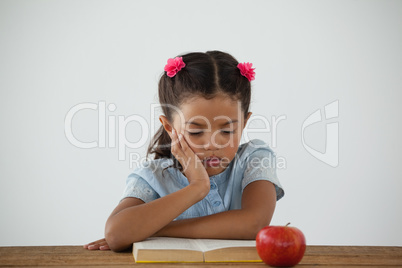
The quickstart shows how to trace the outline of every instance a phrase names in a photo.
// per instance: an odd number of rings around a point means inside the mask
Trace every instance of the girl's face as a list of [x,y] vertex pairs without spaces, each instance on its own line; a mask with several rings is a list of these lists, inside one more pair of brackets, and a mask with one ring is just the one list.
[[218,174],[225,170],[228,165],[234,158],[239,146],[242,132],[251,114],[250,112],[245,120],[240,101],[235,101],[226,95],[220,95],[208,100],[202,97],[195,97],[190,99],[181,105],[180,110],[174,114],[173,121],[173,125],[169,124],[164,116],[161,117],[162,122],[168,123],[169,127],[164,124],[166,130],[171,133],[172,127],[179,133],[183,134],[188,144],[203,163],[209,176]]

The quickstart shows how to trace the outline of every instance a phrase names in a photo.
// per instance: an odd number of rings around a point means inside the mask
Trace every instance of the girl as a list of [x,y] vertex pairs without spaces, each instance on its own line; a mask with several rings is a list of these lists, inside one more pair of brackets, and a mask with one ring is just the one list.
[[123,198],[108,218],[105,228],[105,238],[85,245],[84,248],[119,251],[130,247],[133,242],[140,241],[152,236],[165,236],[195,238],[236,239],[255,239],[257,232],[263,227],[269,224],[273,215],[276,203],[284,194],[276,175],[274,154],[266,144],[259,140],[252,140],[244,144],[240,145],[242,131],[251,115],[249,111],[251,92],[251,82],[255,75],[251,63],[239,63],[229,54],[217,50],[204,53],[189,53],[173,59],[169,59],[159,83],[159,99],[164,115],[160,116],[161,126],[148,149],[148,154],[154,154],[154,159],[136,170],[128,177]]

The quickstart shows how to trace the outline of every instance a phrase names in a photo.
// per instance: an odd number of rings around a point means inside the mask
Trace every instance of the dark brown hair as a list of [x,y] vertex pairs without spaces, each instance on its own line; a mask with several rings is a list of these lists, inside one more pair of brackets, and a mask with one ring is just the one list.
[[[196,52],[180,55],[186,66],[177,73],[174,77],[168,77],[165,71],[160,79],[158,89],[159,101],[162,107],[162,110],[169,122],[173,123],[173,114],[175,110],[169,107],[178,107],[187,100],[191,98],[200,96],[210,100],[218,94],[224,94],[233,99],[241,101],[241,107],[246,119],[249,110],[251,95],[251,85],[247,78],[241,75],[239,69],[237,68],[238,62],[234,57],[227,53],[219,51],[209,51],[205,53]],[[171,138],[162,125],[155,134],[147,150],[147,156],[154,153],[154,159],[165,158],[172,158],[180,170],[181,166],[171,153]]]

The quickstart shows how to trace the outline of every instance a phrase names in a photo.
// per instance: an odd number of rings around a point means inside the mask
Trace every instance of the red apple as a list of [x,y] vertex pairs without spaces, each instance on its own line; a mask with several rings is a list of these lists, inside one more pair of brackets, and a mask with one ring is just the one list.
[[257,251],[260,257],[266,264],[279,267],[288,266],[293,266],[299,263],[303,257],[306,247],[306,241],[302,232],[297,227],[288,227],[289,223],[285,226],[267,226],[261,229],[257,235],[256,240],[256,245]]

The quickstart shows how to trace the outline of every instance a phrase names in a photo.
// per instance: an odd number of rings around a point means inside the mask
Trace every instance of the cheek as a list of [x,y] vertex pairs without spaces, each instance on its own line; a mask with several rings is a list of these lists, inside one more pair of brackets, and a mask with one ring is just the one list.
[[241,139],[241,133],[237,131],[232,135],[225,136],[225,138],[224,142],[227,144],[232,148],[237,151],[237,149],[240,143]]
[[234,156],[238,149],[238,144],[234,144],[234,146],[228,146],[225,148],[224,149],[226,155],[229,156]]
[[232,157],[235,155],[238,149],[240,141],[236,135],[234,135],[233,137],[232,135],[231,141],[227,140],[227,146],[221,149],[227,157],[231,158]]
[[202,139],[198,138],[200,137],[195,136],[191,136],[187,134],[184,134],[184,136],[188,144],[194,152],[196,152],[202,149],[204,144],[202,140]]

